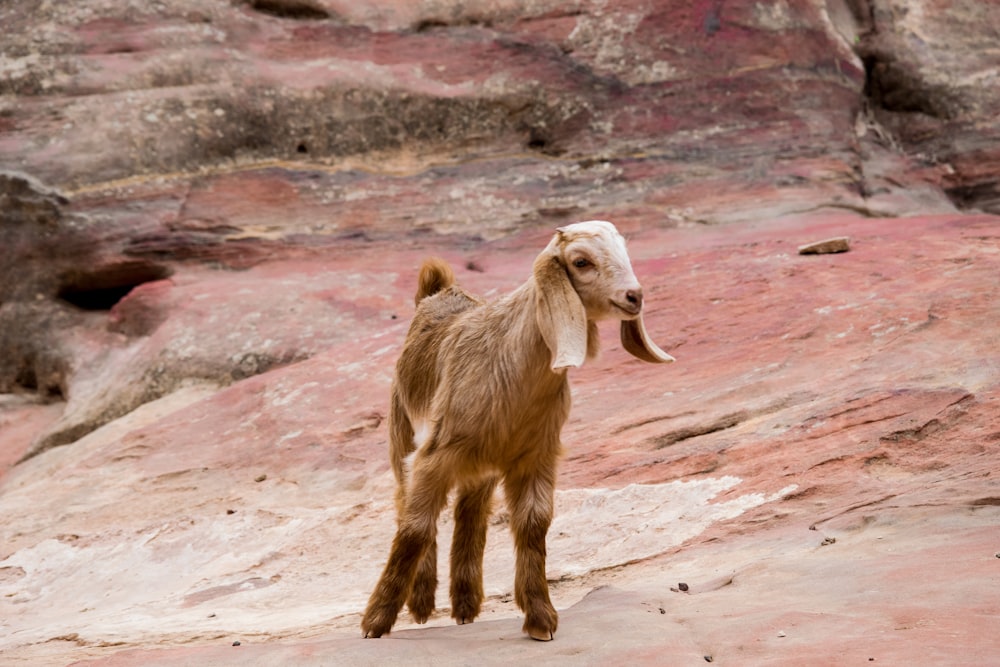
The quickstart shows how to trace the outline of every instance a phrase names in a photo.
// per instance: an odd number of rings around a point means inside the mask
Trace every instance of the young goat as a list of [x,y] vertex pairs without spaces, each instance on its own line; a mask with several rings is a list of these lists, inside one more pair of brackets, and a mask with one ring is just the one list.
[[674,361],[648,338],[642,320],[642,291],[631,267],[624,240],[611,223],[591,220],[561,228],[534,262],[532,278],[512,293],[488,304],[457,287],[452,269],[441,260],[428,259],[420,269],[416,312],[395,370],[389,418],[390,456],[397,483],[398,526],[387,565],[371,597],[362,622],[363,636],[376,638],[390,631],[405,601],[417,622],[425,622],[433,611],[437,576],[436,522],[452,488],[457,488],[454,535],[451,551],[451,614],[459,624],[470,623],[479,614],[483,597],[482,566],[490,504],[497,482],[502,478],[516,550],[515,600],[525,614],[524,631],[535,640],[552,640],[559,618],[550,600],[545,572],[546,534],[552,519],[557,459],[561,449],[560,432],[571,408],[566,368],[579,366],[598,352],[597,320],[621,319],[621,339],[626,351],[646,362]]

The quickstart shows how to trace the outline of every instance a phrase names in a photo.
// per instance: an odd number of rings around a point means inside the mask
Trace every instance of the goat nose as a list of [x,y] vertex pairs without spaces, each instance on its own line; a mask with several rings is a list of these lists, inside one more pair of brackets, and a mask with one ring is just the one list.
[[636,312],[641,308],[643,299],[641,287],[635,289],[631,289],[626,292],[625,296],[628,303],[635,308]]

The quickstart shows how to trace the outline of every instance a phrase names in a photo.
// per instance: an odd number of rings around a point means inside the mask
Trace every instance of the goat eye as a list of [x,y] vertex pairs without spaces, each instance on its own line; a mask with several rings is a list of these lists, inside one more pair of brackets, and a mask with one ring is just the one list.
[[573,261],[573,264],[576,268],[581,269],[585,268],[591,265],[591,263],[588,259],[580,258]]

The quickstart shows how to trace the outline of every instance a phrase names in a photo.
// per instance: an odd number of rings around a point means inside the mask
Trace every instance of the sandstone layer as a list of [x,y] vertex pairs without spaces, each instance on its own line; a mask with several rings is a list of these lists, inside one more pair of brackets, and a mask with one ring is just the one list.
[[[380,2],[326,0],[18,3],[0,6],[0,538],[0,656],[5,664],[455,664],[542,661],[548,664],[803,664],[986,664],[1000,653],[1000,490],[995,471],[1000,441],[1000,123],[1000,7],[971,0],[594,1]],[[524,640],[512,593],[512,543],[498,502],[486,556],[487,609],[473,626],[452,627],[443,590],[429,628],[402,622],[387,640],[361,641],[358,618],[388,550],[394,523],[385,420],[392,366],[408,326],[418,263],[432,253],[450,260],[463,286],[490,298],[517,286],[558,224],[609,218],[624,232],[646,295],[646,327],[677,364],[649,367],[624,354],[608,327],[602,359],[572,373],[575,409],[568,424],[547,568],[562,621],[554,644]],[[849,238],[845,253],[802,255],[800,246]]]

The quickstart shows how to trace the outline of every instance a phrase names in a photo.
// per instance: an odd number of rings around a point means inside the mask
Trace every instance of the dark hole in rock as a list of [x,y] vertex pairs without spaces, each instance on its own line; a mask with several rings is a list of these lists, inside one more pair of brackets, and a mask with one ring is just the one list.
[[142,284],[166,278],[173,273],[170,268],[157,264],[131,261],[99,267],[92,270],[74,270],[63,274],[57,294],[58,298],[82,309],[94,311],[109,310],[130,292],[134,288]]
[[1000,214],[1000,184],[996,181],[977,183],[968,183],[948,188],[945,191],[953,203],[960,209],[966,210],[971,209],[978,209],[989,213]]
[[297,145],[296,151],[301,154],[305,154],[308,153],[308,149],[306,145],[307,144],[301,143]]
[[536,129],[532,129],[529,135],[529,139],[527,145],[529,149],[543,151],[548,147],[549,141],[547,137]]
[[34,391],[38,389],[37,376],[33,367],[25,366],[20,368],[15,378],[15,384],[26,390]]
[[281,18],[300,19],[325,19],[330,18],[330,13],[318,3],[305,0],[249,0],[248,4],[253,9],[260,12]]
[[415,27],[414,30],[419,33],[439,28],[445,28],[449,26],[445,21],[434,19],[425,19],[418,22]]
[[897,113],[922,113],[935,118],[947,119],[952,116],[952,101],[945,95],[921,79],[917,73],[911,70],[912,66],[904,62],[896,62],[890,59],[873,54],[864,54],[862,58],[866,75],[864,95],[874,108]]
[[21,389],[37,393],[47,399],[52,400],[64,400],[64,392],[60,383],[62,376],[57,374],[50,374],[46,381],[39,382],[38,373],[32,360],[24,360],[14,378],[14,384]]
[[529,150],[536,151],[545,155],[554,156],[558,156],[566,152],[559,145],[559,137],[554,135],[548,130],[536,128],[531,128],[529,132],[528,140],[526,145]]
[[466,16],[456,18],[451,21],[439,18],[425,18],[416,23],[413,29],[415,32],[420,33],[439,29],[469,27],[477,27],[490,28],[493,23],[489,18],[478,16]]

